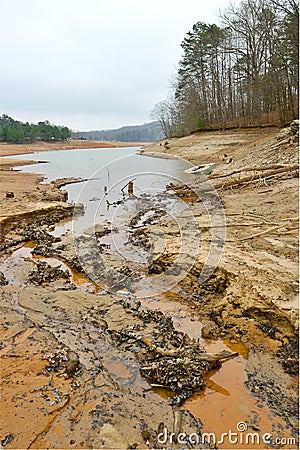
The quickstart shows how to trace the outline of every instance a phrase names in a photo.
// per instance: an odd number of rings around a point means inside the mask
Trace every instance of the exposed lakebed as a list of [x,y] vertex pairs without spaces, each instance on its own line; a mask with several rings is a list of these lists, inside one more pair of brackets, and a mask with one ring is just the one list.
[[[247,374],[246,369],[247,351],[241,342],[232,342],[219,339],[203,340],[201,333],[202,324],[201,310],[175,290],[152,297],[141,299],[142,305],[152,310],[159,310],[171,317],[175,328],[201,344],[205,350],[211,353],[227,350],[238,353],[240,355],[223,363],[222,367],[205,375],[207,389],[195,393],[193,398],[186,401],[183,406],[202,419],[207,432],[235,431],[237,422],[246,421],[251,429],[284,434],[285,423],[274,416],[271,411],[249,392],[245,385]],[[98,150],[89,151],[83,149],[81,155],[71,158],[68,150],[69,166],[60,152],[52,152],[53,161],[44,165],[26,166],[25,171],[34,171],[34,173],[44,173],[48,182],[54,179],[68,176],[97,179],[86,182],[83,189],[80,183],[67,186],[69,200],[83,203],[85,207],[85,215],[77,218],[75,222],[75,232],[80,234],[86,227],[94,224],[96,216],[97,222],[106,225],[110,222],[117,226],[114,205],[107,209],[107,199],[112,203],[124,200],[120,190],[126,182],[138,173],[138,178],[135,182],[136,195],[156,196],[164,190],[166,184],[175,178],[181,179],[183,166],[180,161],[167,161],[130,155],[130,161],[143,160],[143,167],[130,167],[129,173],[125,167],[121,178],[120,173],[120,162],[117,163],[117,173],[112,169],[102,169],[101,174],[106,173],[106,177],[103,181],[94,170],[92,159]],[[47,263],[51,266],[60,266],[61,271],[69,271],[71,282],[79,289],[86,289],[90,292],[96,291],[92,280],[88,279],[60,257],[38,256],[32,258],[30,246],[16,250],[5,262],[7,269],[4,273],[9,282],[18,284],[17,279],[9,274],[12,267],[20,267],[19,260],[32,264],[26,258]],[[139,365],[133,365],[131,360],[116,356],[105,361],[104,355],[103,365],[121,385],[123,380],[132,391],[150,391],[165,397],[168,392],[161,387],[152,386],[139,376]],[[102,237],[101,244],[105,244],[115,251],[124,243],[125,237],[118,230],[119,244],[111,240],[109,234]],[[68,222],[56,228],[53,234],[58,237],[70,230],[73,224]],[[28,155],[27,159],[48,160],[46,151],[41,155]],[[111,346],[100,344],[100,353],[110,354],[112,350]],[[127,208],[128,202],[125,198],[122,220],[127,216],[131,217]],[[161,171],[163,165],[165,172],[171,171],[169,180],[164,172],[159,178],[154,172]],[[89,159],[91,167],[89,171],[80,170]],[[72,161],[78,157],[78,168],[72,171]],[[88,330],[96,340],[98,327]],[[173,198],[164,200],[176,210]],[[107,196],[103,196],[105,186],[112,186]],[[141,223],[137,222],[136,226],[144,225],[145,220],[150,219],[148,214]],[[126,291],[118,294],[117,298],[127,295]],[[113,150],[101,149],[102,152],[109,152]],[[113,149],[117,153],[127,151]],[[127,154],[132,155],[133,150],[129,149]],[[140,175],[148,171],[152,174]],[[60,168],[60,159],[64,165]],[[56,327],[53,321],[52,328]],[[26,303],[22,307],[26,309]]]

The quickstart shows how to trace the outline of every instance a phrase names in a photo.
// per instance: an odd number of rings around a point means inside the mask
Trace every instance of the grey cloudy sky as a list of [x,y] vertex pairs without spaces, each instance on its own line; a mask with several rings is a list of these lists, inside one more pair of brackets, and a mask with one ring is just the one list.
[[224,0],[56,0],[0,0],[1,25],[0,30],[0,113],[6,113],[19,120],[34,122],[47,119],[51,122],[66,125],[74,129],[84,130],[113,128],[125,125],[140,124],[150,120],[150,114],[156,102],[165,99],[169,92],[169,82],[176,73],[176,67],[181,55],[180,43],[195,22],[218,23],[218,10],[229,3]]

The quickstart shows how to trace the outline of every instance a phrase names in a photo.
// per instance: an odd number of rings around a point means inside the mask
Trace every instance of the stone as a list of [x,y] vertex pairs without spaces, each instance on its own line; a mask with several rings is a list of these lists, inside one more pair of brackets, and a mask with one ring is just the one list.
[[282,140],[293,136],[293,133],[290,127],[289,127],[282,129],[277,136],[276,140]]
[[295,134],[299,132],[299,120],[293,120],[290,125],[290,128],[294,135]]
[[129,448],[129,443],[123,435],[110,424],[107,423],[103,425],[97,438],[93,443],[94,448],[105,449],[118,449],[123,450]]
[[201,331],[201,335],[203,339],[209,339],[209,340],[213,339],[217,339],[218,335],[218,330],[216,325],[212,322],[207,322],[203,327]]

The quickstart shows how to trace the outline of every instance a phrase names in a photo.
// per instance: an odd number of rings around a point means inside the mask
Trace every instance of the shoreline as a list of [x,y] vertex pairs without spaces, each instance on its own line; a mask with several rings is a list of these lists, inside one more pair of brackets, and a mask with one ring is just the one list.
[[120,148],[140,146],[145,145],[142,143],[135,143],[113,142],[78,140],[69,140],[71,141],[55,142],[45,142],[41,141],[28,144],[20,144],[0,143],[0,156],[9,156],[27,154],[44,151],[54,150],[67,150],[80,149],[103,148]]
[[[56,150],[70,150],[96,148],[118,148],[135,147],[143,144],[134,143],[93,141],[77,140],[62,142],[37,142],[30,144],[18,144],[0,143],[0,172],[1,176],[0,191],[0,205],[4,212],[8,206],[5,197],[7,192],[13,192],[15,196],[14,200],[10,202],[9,206],[10,210],[10,215],[14,215],[15,211],[22,210],[27,211],[26,205],[33,191],[34,202],[37,200],[42,200],[41,196],[43,191],[45,194],[45,202],[47,198],[55,200],[55,194],[57,199],[61,200],[61,191],[54,194],[54,185],[40,184],[43,179],[43,175],[27,173],[18,171],[17,167],[25,165],[37,164],[41,161],[36,161],[22,160],[22,155],[43,151]],[[15,156],[20,155],[20,159],[9,159],[9,156]]]

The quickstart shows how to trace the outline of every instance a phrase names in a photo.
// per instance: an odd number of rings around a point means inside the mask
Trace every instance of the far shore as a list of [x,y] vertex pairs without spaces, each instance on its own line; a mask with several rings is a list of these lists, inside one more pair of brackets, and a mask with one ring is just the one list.
[[9,156],[27,154],[33,153],[39,151],[78,149],[103,148],[117,148],[130,147],[143,146],[145,143],[123,142],[93,141],[85,140],[68,140],[70,141],[56,142],[45,142],[41,141],[32,143],[20,144],[0,143],[0,156]]
[[[137,147],[144,145],[144,143],[111,142],[82,140],[68,140],[70,141],[56,142],[37,142],[25,144],[20,144],[0,143],[0,168],[1,175],[0,192],[0,199],[7,191],[19,192],[23,192],[34,189],[38,186],[39,182],[43,179],[42,175],[21,172],[14,168],[25,165],[38,163],[36,161],[22,160],[22,157],[18,160],[8,158],[11,156],[30,154],[38,151],[84,149],[101,148],[114,148]],[[4,156],[7,158],[2,158]]]

